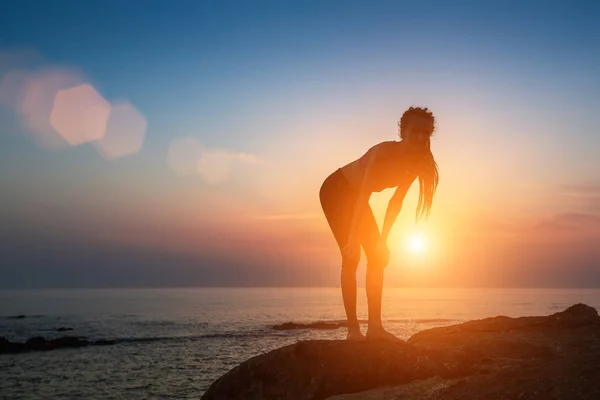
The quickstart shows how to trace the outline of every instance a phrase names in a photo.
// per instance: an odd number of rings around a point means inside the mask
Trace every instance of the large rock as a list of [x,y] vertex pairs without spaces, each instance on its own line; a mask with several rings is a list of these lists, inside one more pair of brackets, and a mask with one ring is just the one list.
[[250,359],[230,371],[212,384],[202,398],[206,400],[237,399],[357,400],[376,399],[600,399],[600,318],[596,310],[583,304],[578,304],[552,316],[511,318],[501,316],[444,327],[430,329],[416,334],[403,344],[384,342],[309,341],[299,342]]

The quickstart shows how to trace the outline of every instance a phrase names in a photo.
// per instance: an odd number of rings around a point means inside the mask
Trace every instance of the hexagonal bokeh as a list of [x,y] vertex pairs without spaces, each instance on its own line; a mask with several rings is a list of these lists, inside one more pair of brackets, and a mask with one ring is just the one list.
[[138,152],[142,148],[147,126],[147,122],[145,117],[132,105],[128,102],[120,102],[112,105],[106,131],[104,137],[94,143],[95,147],[102,156],[107,159],[112,159],[127,156]]
[[198,174],[198,162],[202,153],[202,148],[200,144],[196,139],[189,137],[182,138],[178,138],[171,141],[167,154],[167,164],[179,175],[184,176]]
[[61,136],[65,140],[72,145],[76,145],[87,142],[99,140],[104,137],[106,130],[111,108],[110,104],[89,84],[82,84],[77,86],[66,89],[59,90],[56,95],[50,117],[50,124]]
[[16,70],[5,74],[0,82],[0,101],[2,105],[15,111],[19,117],[21,123],[29,133],[33,135],[37,143],[47,148],[58,148],[63,147],[68,144],[57,131],[50,125],[50,118],[54,105],[56,95],[60,90],[75,86],[85,82],[77,72],[66,69],[54,68],[46,68],[38,71],[26,71]]
[[205,150],[202,153],[197,165],[199,173],[205,182],[211,185],[217,185],[227,180],[235,157],[223,151],[215,150]]

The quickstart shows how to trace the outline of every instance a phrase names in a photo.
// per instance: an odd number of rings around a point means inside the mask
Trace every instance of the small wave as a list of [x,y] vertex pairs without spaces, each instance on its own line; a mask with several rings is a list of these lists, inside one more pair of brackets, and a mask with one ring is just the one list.
[[325,322],[301,323],[287,322],[285,323],[273,326],[272,329],[279,331],[302,330],[312,329],[317,330],[327,330],[336,329],[347,326],[347,323]]
[[[311,330],[333,330],[347,327],[347,320],[333,320],[331,321],[299,322],[288,322],[272,326],[270,328],[276,331],[288,331]],[[407,318],[405,319],[389,319],[385,322],[398,323],[408,323],[431,324],[457,322],[461,320],[444,318],[423,318],[419,319]],[[366,320],[359,320],[359,324],[363,325],[369,322]]]
[[264,334],[264,336],[273,337],[288,337],[297,335],[301,333],[301,331],[297,330],[290,330],[286,331],[277,331]]
[[419,323],[445,323],[458,321],[454,319],[435,318],[431,318],[433,319],[415,319],[414,322]]
[[[272,326],[271,325],[271,329],[279,331],[302,330],[332,330],[345,327],[347,326],[347,320],[334,320],[332,321],[319,321],[302,323],[298,322],[287,322]],[[363,320],[359,320],[359,324],[365,324],[369,321]]]
[[566,308],[568,306],[564,304],[553,303],[547,307],[551,310],[562,310]]
[[435,318],[420,318],[422,319],[416,318],[418,319],[411,318],[407,318],[405,319],[391,319],[387,320],[387,322],[398,323],[419,323],[423,324],[434,323],[444,323],[455,322],[459,322],[462,321],[457,319]]
[[145,320],[141,321],[132,321],[131,324],[137,326],[144,327],[149,326],[153,326],[166,327],[178,325],[179,323],[175,321],[166,320],[160,321],[148,320]]
[[[347,323],[347,320],[343,319],[339,320],[325,321],[316,321],[319,322],[328,322],[343,323]],[[364,320],[360,319],[358,320],[359,324],[368,324],[368,320]]]
[[103,346],[109,346],[123,344],[140,344],[160,342],[189,342],[214,339],[237,339],[262,338],[272,336],[290,336],[294,333],[284,334],[262,331],[249,331],[247,332],[220,332],[187,336],[163,336],[141,337],[128,337],[96,339],[92,340],[85,336],[64,336],[56,338],[47,339],[40,336],[33,337],[23,342],[10,342],[3,338],[0,354],[7,353],[17,353],[33,351],[37,351],[56,350],[64,348],[73,348]]
[[179,336],[167,336],[145,337],[129,337],[125,338],[103,339],[96,340],[92,343],[100,345],[127,343],[133,344],[134,343],[168,342],[185,341],[190,341],[206,339],[227,339],[242,338],[261,337],[268,336],[266,332],[255,332],[221,332],[197,335]]
[[167,337],[141,337],[119,338],[115,339],[101,340],[106,342],[125,343],[148,343],[166,341],[172,340],[176,340],[185,337],[171,337],[165,336]]
[[30,315],[20,314],[18,315],[13,315],[0,317],[0,318],[5,319],[16,319],[37,318],[41,318],[44,316],[42,315]]
[[238,338],[261,337],[265,336],[265,332],[253,332],[230,332],[216,333],[200,335],[195,338],[201,338],[210,339],[219,339]]
[[74,328],[70,327],[43,327],[38,330],[45,332],[65,332],[74,331]]

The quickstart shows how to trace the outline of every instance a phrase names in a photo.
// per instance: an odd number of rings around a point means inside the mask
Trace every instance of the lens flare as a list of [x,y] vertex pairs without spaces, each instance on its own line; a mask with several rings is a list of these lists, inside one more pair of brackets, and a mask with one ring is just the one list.
[[184,137],[173,140],[170,144],[167,155],[167,164],[180,176],[186,176],[198,174],[198,165],[202,152],[202,148],[199,142],[195,139],[191,137]]
[[60,134],[63,139],[73,146],[92,141],[100,140],[104,137],[111,109],[110,105],[90,84],[83,84],[66,89],[59,90],[55,97],[53,107],[50,116],[50,125]]
[[427,249],[427,242],[425,237],[421,234],[414,234],[407,238],[406,246],[408,251],[414,254],[423,254]]
[[100,155],[107,159],[113,159],[128,156],[137,153],[142,147],[147,127],[147,122],[145,117],[132,105],[128,102],[120,102],[112,104],[105,135],[99,140],[93,143]]
[[[0,81],[0,104],[14,111],[18,116],[22,126],[30,133],[38,144],[45,148],[56,149],[67,147],[70,143],[51,123],[51,115],[56,106],[56,97],[59,92],[86,83],[81,75],[68,69],[54,68],[45,68],[37,71],[18,70],[12,71],[4,75]],[[61,119],[65,114],[61,109]]]

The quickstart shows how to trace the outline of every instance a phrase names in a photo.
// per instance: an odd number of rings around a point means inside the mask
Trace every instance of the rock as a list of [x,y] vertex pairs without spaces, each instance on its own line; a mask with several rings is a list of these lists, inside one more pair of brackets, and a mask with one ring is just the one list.
[[117,344],[119,342],[116,340],[98,340],[94,342],[93,341],[93,345],[98,346],[104,346]]
[[579,303],[567,308],[564,312],[556,314],[571,315],[575,315],[588,318],[593,318],[598,316],[598,311],[594,308],[584,304]]
[[288,322],[280,325],[276,325],[272,327],[275,330],[287,330],[310,329],[336,329],[347,326],[345,323],[329,322],[318,322],[306,324],[300,323]]
[[[318,322],[308,323],[304,323],[288,322],[278,325],[272,326],[272,329],[277,330],[291,330],[308,329],[325,330],[342,328],[347,326],[347,321],[336,321],[326,322],[320,321]],[[361,320],[358,323],[363,324],[367,323],[367,321]]]
[[28,339],[25,343],[11,342],[4,337],[0,337],[0,354],[11,354],[34,351],[45,351],[66,348],[75,348],[89,346],[99,346],[116,344],[117,340],[109,340],[89,341],[84,337],[65,336],[49,340],[42,337],[35,337]]
[[47,342],[43,337],[36,337],[28,339],[25,343],[25,348],[29,349],[30,350],[39,350],[37,351],[45,350]]
[[358,400],[375,399],[549,399],[600,399],[600,376],[597,371],[600,360],[600,317],[595,309],[583,304],[577,304],[561,312],[548,316],[512,318],[500,316],[444,327],[433,328],[417,333],[404,344],[385,342],[305,341],[296,343],[247,360],[224,375],[212,384],[203,396],[203,400],[240,399]]
[[335,341],[322,340],[301,342],[278,349],[246,361],[216,381],[201,398],[209,399],[323,399],[338,393],[343,393],[342,388],[348,393],[356,392],[379,386],[401,384],[435,375],[436,364],[429,358],[425,357],[418,349],[411,345],[390,343]]
[[93,344],[92,343],[83,338],[70,336],[66,336],[51,340],[47,344],[48,349],[68,348],[81,347]]
[[9,341],[5,338],[4,337],[0,337],[0,354],[5,354],[10,353],[17,352],[17,347],[19,347],[23,345],[19,343],[20,344],[13,343]]

